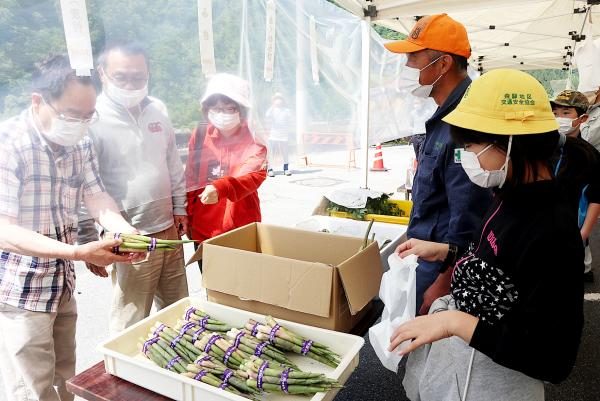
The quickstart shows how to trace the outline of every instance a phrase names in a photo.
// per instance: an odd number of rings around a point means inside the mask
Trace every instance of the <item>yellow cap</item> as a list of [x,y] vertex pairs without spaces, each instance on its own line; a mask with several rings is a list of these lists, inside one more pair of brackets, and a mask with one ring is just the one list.
[[546,91],[540,83],[530,75],[521,71],[509,69],[497,69],[488,72],[472,82],[456,109],[442,119],[448,124],[485,133],[501,135],[520,135],[551,132],[559,128],[552,110]]

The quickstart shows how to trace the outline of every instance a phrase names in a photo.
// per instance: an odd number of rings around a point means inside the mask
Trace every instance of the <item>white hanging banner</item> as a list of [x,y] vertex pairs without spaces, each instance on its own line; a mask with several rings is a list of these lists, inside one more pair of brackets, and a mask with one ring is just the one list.
[[275,47],[276,29],[276,4],[275,0],[268,0],[266,6],[266,26],[265,49],[264,72],[264,77],[265,81],[270,82],[273,80]]
[[85,0],[60,0],[61,10],[68,54],[70,61],[71,68],[75,69],[77,76],[90,76],[93,68],[93,58],[87,13]]
[[311,59],[312,75],[313,81],[317,86],[319,83],[319,68],[317,54],[317,46],[316,23],[315,18],[311,14],[309,24],[310,53]]
[[204,75],[209,76],[216,73],[216,66],[214,52],[213,27],[212,10],[212,0],[198,0],[197,4],[198,12],[199,41],[200,45],[201,68]]

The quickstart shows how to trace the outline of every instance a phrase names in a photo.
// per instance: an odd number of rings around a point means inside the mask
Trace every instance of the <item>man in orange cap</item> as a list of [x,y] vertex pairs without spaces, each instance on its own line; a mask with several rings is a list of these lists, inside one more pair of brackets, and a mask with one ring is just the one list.
[[459,153],[455,153],[455,146],[450,137],[450,126],[441,119],[456,108],[471,81],[467,74],[468,59],[471,53],[470,46],[465,27],[444,13],[420,18],[406,39],[385,44],[386,48],[394,53],[407,53],[407,61],[400,77],[404,87],[411,89],[413,95],[424,98],[432,97],[439,107],[434,114],[426,123],[426,136],[417,156],[418,166],[413,185],[413,207],[407,234],[409,238],[449,243],[451,251],[444,263],[420,261],[417,270],[417,312],[425,315],[434,299],[449,292],[449,276],[457,254],[467,246],[476,227],[490,202],[491,192],[472,183],[461,167]]

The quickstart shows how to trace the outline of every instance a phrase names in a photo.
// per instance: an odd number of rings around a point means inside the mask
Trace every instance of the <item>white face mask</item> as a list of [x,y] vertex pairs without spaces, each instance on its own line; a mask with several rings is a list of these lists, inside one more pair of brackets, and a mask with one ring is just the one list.
[[398,88],[410,90],[413,95],[417,97],[426,98],[430,96],[434,86],[441,78],[443,74],[438,77],[432,84],[426,85],[422,85],[419,83],[420,77],[420,72],[424,70],[439,60],[443,56],[440,56],[421,69],[405,66],[401,71],[399,75],[400,83]]
[[224,130],[227,134],[231,134],[233,132],[228,132],[240,125],[240,116],[239,112],[231,114],[224,113],[220,113],[209,111],[208,118],[212,125],[218,129],[221,133],[225,135]]
[[42,135],[48,140],[56,144],[63,146],[75,146],[87,133],[89,124],[81,122],[70,122],[54,117],[51,119],[51,129],[47,132],[42,132]]
[[559,127],[558,131],[563,134],[568,135],[572,133],[576,130],[579,125],[573,126],[573,122],[578,119],[573,119],[562,117],[557,117],[556,120],[559,125]]
[[509,139],[508,148],[505,161],[501,168],[498,170],[487,171],[482,168],[479,162],[479,156],[481,155],[493,146],[493,144],[486,146],[483,150],[478,153],[471,152],[462,150],[460,157],[461,164],[467,175],[472,182],[477,185],[484,188],[502,187],[506,179],[510,151],[512,143],[512,135]]
[[134,90],[129,90],[120,88],[115,85],[108,80],[110,79],[106,79],[104,89],[108,97],[120,105],[128,109],[133,107],[139,105],[142,101],[148,94],[148,88],[147,83],[142,89]]

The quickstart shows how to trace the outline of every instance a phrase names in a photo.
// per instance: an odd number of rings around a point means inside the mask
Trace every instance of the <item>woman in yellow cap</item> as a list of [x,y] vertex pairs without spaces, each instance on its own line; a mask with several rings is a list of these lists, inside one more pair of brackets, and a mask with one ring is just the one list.
[[[443,119],[453,126],[453,139],[465,147],[455,157],[473,182],[483,187],[495,188],[495,198],[468,250],[461,252],[453,245],[410,239],[399,247],[400,256],[415,254],[425,260],[454,260],[450,294],[435,301],[427,316],[418,317],[400,326],[391,338],[390,351],[399,347],[400,354],[410,353],[403,383],[410,400],[544,400],[544,381],[558,383],[568,376],[575,362],[583,323],[583,249],[576,218],[559,182],[554,178],[548,162],[557,148],[559,133],[546,93],[541,84],[528,74],[516,70],[498,69],[487,73],[472,83],[457,108]],[[574,159],[584,163],[587,155],[575,156],[579,148],[575,139],[569,138],[564,145]]]

